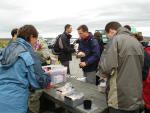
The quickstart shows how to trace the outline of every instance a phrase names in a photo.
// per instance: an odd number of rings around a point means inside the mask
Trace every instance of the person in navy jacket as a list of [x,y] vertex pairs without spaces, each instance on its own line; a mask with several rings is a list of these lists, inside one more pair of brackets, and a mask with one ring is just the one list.
[[80,37],[79,46],[78,50],[79,50],[77,54],[77,58],[78,56],[81,60],[80,65],[79,63],[80,68],[82,68],[85,78],[86,76],[86,81],[90,83],[95,84],[96,82],[96,75],[97,67],[99,62],[100,56],[100,49],[99,45],[97,41],[92,34],[88,31],[88,27],[86,25],[83,25],[79,26],[77,30],[78,30],[78,33]]

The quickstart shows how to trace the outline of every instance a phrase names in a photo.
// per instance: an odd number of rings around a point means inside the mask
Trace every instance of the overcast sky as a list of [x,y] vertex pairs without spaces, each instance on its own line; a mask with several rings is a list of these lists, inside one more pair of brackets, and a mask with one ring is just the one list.
[[136,27],[138,31],[142,31],[143,35],[150,36],[150,0],[96,0],[0,0],[0,38],[9,37],[11,37],[10,33],[11,29],[16,28],[14,27],[19,27],[25,24],[33,24],[38,30],[40,34],[41,35],[45,37],[55,37],[59,34],[63,32],[64,26],[64,25],[68,23],[73,25],[73,33],[72,33],[74,37],[77,37],[77,33],[76,29],[79,25],[83,24],[87,24],[89,28],[89,30],[93,32],[97,29],[104,29],[105,26],[108,22],[113,21],[118,21],[123,25],[128,24]]

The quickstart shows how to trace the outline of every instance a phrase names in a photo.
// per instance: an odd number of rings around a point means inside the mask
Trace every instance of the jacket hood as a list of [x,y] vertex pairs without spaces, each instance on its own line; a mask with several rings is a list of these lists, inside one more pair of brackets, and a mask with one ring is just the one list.
[[32,46],[27,42],[23,39],[21,38],[17,38],[17,40],[8,45],[8,46],[0,51],[0,66],[3,67],[9,67],[14,64],[20,54],[29,50],[32,50]]
[[120,27],[117,31],[116,35],[121,34],[128,34],[132,35],[132,33],[127,29],[123,27]]

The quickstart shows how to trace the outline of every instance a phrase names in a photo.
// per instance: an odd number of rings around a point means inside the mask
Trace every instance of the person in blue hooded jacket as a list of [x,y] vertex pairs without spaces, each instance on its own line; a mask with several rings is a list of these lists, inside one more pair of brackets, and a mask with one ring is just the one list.
[[33,89],[46,88],[50,82],[50,76],[45,73],[42,69],[41,64],[38,58],[34,52],[33,49],[34,45],[37,41],[38,33],[35,27],[31,25],[25,25],[19,29],[17,39],[0,52],[0,113],[27,113],[28,106],[29,88],[30,87]]
[[80,37],[78,52],[77,57],[78,57],[82,60],[81,61],[79,65],[81,69],[82,68],[84,75],[86,78],[86,82],[94,84],[96,84],[96,73],[100,57],[100,48],[98,42],[94,37],[88,30],[88,27],[86,25],[82,25],[80,26],[79,26],[77,30],[78,30],[78,33]]

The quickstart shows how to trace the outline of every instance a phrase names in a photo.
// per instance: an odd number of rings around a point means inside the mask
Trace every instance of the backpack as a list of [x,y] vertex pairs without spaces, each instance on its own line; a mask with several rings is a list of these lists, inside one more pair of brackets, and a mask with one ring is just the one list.
[[57,36],[52,48],[52,53],[55,55],[60,55],[62,52],[63,46],[61,36],[63,35],[61,34]]

